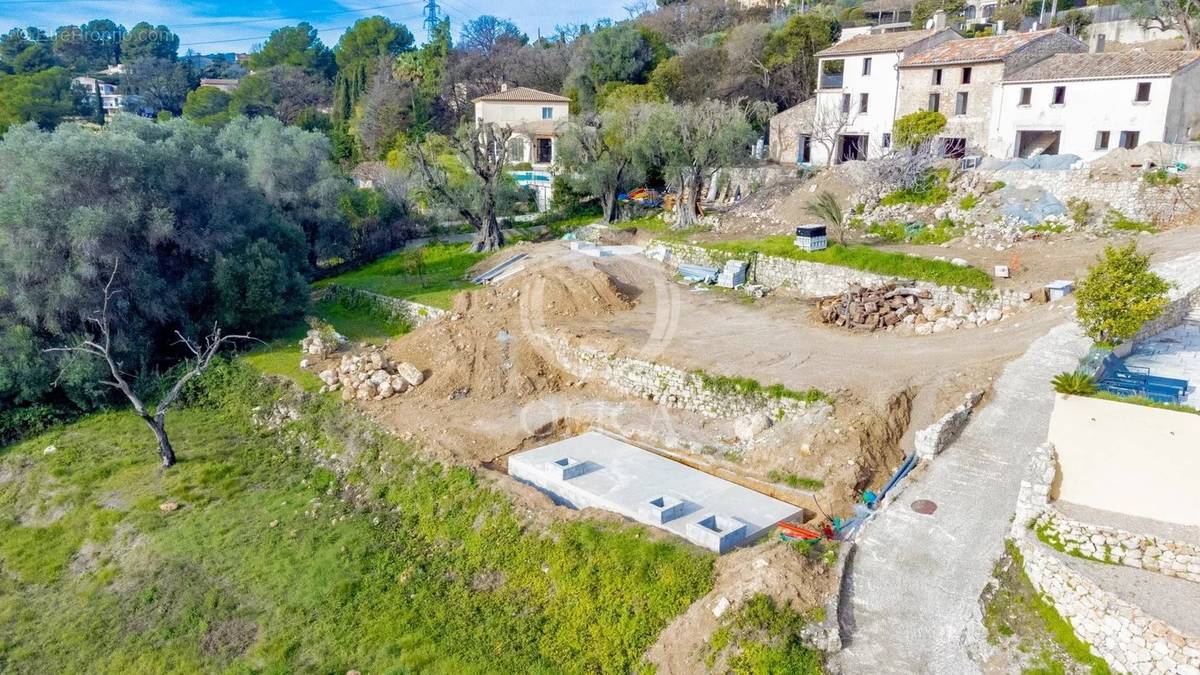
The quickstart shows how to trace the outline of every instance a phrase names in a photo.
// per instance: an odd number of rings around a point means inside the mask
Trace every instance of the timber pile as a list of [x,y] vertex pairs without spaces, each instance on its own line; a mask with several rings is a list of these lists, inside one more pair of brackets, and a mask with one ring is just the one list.
[[851,285],[848,290],[838,295],[822,299],[819,303],[820,316],[824,322],[853,329],[872,331],[890,328],[899,324],[916,322],[922,315],[924,307],[923,300],[928,300],[932,297],[929,291],[892,284],[874,288]]

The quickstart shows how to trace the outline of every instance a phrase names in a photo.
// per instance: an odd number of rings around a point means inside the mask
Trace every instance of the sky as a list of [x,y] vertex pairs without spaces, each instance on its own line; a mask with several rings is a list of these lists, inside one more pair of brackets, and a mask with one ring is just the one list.
[[[61,25],[77,25],[95,18],[109,18],[129,28],[140,21],[166,25],[181,37],[180,55],[191,49],[201,53],[250,51],[255,44],[262,44],[273,29],[305,20],[316,27],[323,42],[332,47],[344,29],[359,18],[379,14],[406,25],[424,42],[423,11],[425,0],[0,0],[0,28],[35,26],[52,31]],[[513,20],[532,37],[552,33],[556,24],[592,22],[602,17],[625,18],[627,13],[623,8],[631,0],[437,0],[444,14],[451,18],[455,38],[464,22],[484,13]]]

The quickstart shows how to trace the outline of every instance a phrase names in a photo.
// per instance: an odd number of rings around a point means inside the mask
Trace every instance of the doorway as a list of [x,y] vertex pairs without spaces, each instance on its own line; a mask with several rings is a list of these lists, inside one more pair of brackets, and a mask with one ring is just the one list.
[[798,142],[797,163],[802,164],[807,164],[811,163],[811,135],[807,134],[800,134]]
[[1059,151],[1061,132],[1046,130],[1017,131],[1017,156],[1021,158],[1028,158],[1040,155],[1057,155]]
[[537,163],[542,164],[550,164],[553,160],[553,141],[549,138],[539,138],[535,141],[537,145],[536,149]]
[[839,163],[850,161],[866,160],[867,140],[867,135],[842,135],[840,138],[838,158]]

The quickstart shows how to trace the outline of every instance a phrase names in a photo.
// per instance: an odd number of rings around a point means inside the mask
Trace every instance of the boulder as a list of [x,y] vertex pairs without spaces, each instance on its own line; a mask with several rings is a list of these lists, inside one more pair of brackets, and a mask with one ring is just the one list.
[[751,442],[761,434],[772,426],[772,420],[767,414],[759,412],[743,416],[737,419],[734,424],[734,431],[738,439],[744,442]]
[[396,373],[410,385],[414,387],[418,386],[424,382],[424,376],[422,371],[411,364],[406,362],[402,362],[396,366]]

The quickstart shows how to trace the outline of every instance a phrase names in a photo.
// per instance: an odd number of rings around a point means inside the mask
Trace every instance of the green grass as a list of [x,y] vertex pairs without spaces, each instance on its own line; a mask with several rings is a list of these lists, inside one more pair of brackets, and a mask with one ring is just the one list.
[[1005,646],[1009,651],[1031,660],[1023,672],[1028,673],[1047,673],[1108,675],[1111,671],[1105,662],[1091,653],[1089,646],[1077,637],[1068,621],[1062,617],[1050,603],[1038,593],[1024,572],[1021,553],[1010,540],[1006,545],[1006,555],[996,564],[994,575],[997,583],[984,595],[984,622],[992,644]]
[[724,625],[715,632],[710,640],[706,663],[712,670],[723,655],[727,659],[728,672],[737,675],[754,675],[775,673],[793,675],[818,675],[824,672],[823,658],[819,651],[805,646],[800,639],[800,631],[809,622],[820,619],[818,613],[807,617],[787,607],[778,607],[767,595],[759,594],[752,597],[735,613],[725,619]]
[[944,203],[950,196],[950,191],[946,185],[949,173],[946,169],[929,171],[922,182],[912,188],[895,191],[884,196],[880,201],[880,205],[887,206],[906,204],[920,206],[935,206]]
[[1144,181],[1149,185],[1155,187],[1160,187],[1175,186],[1181,184],[1181,179],[1177,174],[1173,174],[1163,168],[1144,173],[1143,177]]
[[939,221],[934,226],[925,226],[910,236],[904,223],[893,221],[872,224],[865,229],[866,233],[877,236],[884,241],[894,243],[910,243],[920,245],[939,245],[961,236],[965,233],[964,229],[955,225],[952,220],[947,218]]
[[548,238],[560,238],[568,232],[601,220],[602,216],[602,209],[597,205],[585,206],[581,205],[570,213],[547,212],[533,221],[527,226],[546,226]]
[[1110,228],[1121,231],[1157,233],[1159,228],[1152,224],[1133,220],[1128,218],[1119,211],[1113,210],[1105,217],[1105,222]]
[[699,234],[707,232],[712,228],[705,225],[696,225],[688,228],[680,229],[674,228],[672,222],[664,221],[658,214],[654,214],[626,221],[617,224],[620,229],[627,230],[636,228],[639,233],[648,233],[661,240],[673,242],[683,242]]
[[393,253],[355,270],[316,282],[315,288],[333,285],[350,287],[408,300],[444,309],[450,309],[454,295],[473,284],[466,277],[469,269],[487,257],[487,254],[468,252],[468,244],[435,244],[422,248]]
[[972,210],[976,206],[977,206],[981,199],[977,194],[968,194],[959,200],[959,208],[966,211]]
[[[640,528],[582,520],[546,526],[526,526],[510,501],[469,469],[426,463],[392,437],[366,430],[336,401],[321,397],[303,405],[300,419],[272,432],[248,423],[251,406],[272,404],[284,392],[264,386],[248,368],[222,365],[206,376],[207,387],[189,392],[190,407],[170,413],[168,423],[181,463],[164,473],[158,469],[152,438],[140,420],[127,411],[94,415],[1,452],[0,478],[0,664],[15,673],[56,672],[126,673],[255,672],[612,673],[632,672],[662,627],[711,588],[714,557],[676,542],[655,542]],[[342,481],[296,449],[308,447],[357,461]],[[352,486],[360,496],[353,506],[334,495],[340,485]],[[54,522],[28,521],[30,513],[58,513]],[[169,514],[158,507],[169,499],[182,505]],[[51,443],[59,449],[51,455],[41,453]]]
[[776,470],[771,470],[768,474],[768,480],[776,483],[785,484],[793,488],[814,492],[818,491],[824,487],[824,482],[818,479],[803,477],[797,474],[788,472],[787,473]]
[[1200,414],[1200,410],[1183,404],[1164,403],[1140,396],[1124,396],[1105,391],[1098,391],[1091,395],[1095,398],[1166,410],[1191,414]]
[[[354,342],[368,341],[377,343],[407,333],[410,327],[392,319],[367,306],[351,306],[327,301],[318,303],[311,309],[310,315],[333,325],[336,330]],[[283,336],[267,344],[253,349],[245,355],[244,360],[261,373],[290,378],[306,391],[315,392],[324,384],[313,372],[300,368],[299,363],[304,358],[300,351],[299,342],[306,334],[308,327],[304,322],[299,322]]]
[[811,252],[803,251],[795,246],[792,237],[784,235],[754,240],[743,240],[705,244],[705,248],[731,254],[740,257],[758,254],[853,268],[887,276],[928,281],[944,286],[980,289],[991,289],[993,284],[992,279],[985,271],[972,267],[958,267],[947,261],[940,261],[899,253],[882,251],[866,246],[845,246],[832,244],[826,250]]
[[700,379],[702,385],[705,389],[725,395],[760,396],[776,400],[787,399],[795,400],[810,404],[818,402],[831,400],[827,394],[817,389],[813,388],[803,391],[798,391],[789,389],[780,384],[763,385],[756,380],[749,378],[718,375],[702,370],[695,370],[691,373]]

